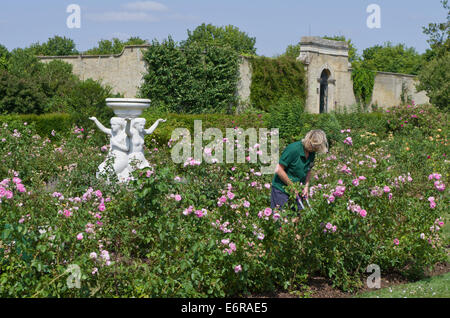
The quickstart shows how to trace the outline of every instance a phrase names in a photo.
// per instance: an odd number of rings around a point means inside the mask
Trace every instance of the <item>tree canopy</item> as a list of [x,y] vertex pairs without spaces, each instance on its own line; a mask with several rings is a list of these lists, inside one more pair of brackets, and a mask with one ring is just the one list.
[[111,40],[107,40],[103,39],[98,42],[98,46],[91,49],[83,53],[91,56],[92,55],[101,55],[120,54],[125,46],[130,45],[142,45],[148,42],[138,37],[131,37],[126,41],[122,41],[118,38],[114,38]]
[[227,46],[231,48],[239,54],[249,54],[256,55],[256,50],[255,45],[256,41],[256,37],[251,37],[246,33],[239,30],[239,28],[232,25],[222,26],[218,27],[211,24],[206,25],[205,22],[192,31],[188,30],[188,39],[180,44],[183,46],[188,46],[195,43],[201,47],[205,48],[209,46],[217,46],[222,47]]
[[411,74],[417,75],[422,65],[422,56],[412,47],[407,47],[403,44],[394,45],[390,42],[387,42],[382,45],[378,45],[368,48],[363,51],[362,57],[366,64],[377,71]]
[[80,53],[76,49],[76,44],[72,39],[56,35],[56,36],[48,39],[48,41],[41,44],[39,42],[32,44],[29,48],[33,53],[35,55],[40,56],[38,55],[45,56],[59,56],[76,55]]
[[449,108],[450,94],[450,42],[449,38],[450,30],[450,7],[447,0],[440,1],[447,12],[447,17],[445,22],[437,23],[431,23],[426,27],[423,28],[424,33],[429,36],[430,49],[424,55],[425,62],[419,73],[419,79],[420,83],[416,89],[425,90],[432,104],[441,109],[446,110]]

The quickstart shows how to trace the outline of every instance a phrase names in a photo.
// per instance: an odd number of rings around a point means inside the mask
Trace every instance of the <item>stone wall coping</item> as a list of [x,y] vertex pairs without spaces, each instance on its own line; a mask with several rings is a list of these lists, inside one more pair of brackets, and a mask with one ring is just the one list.
[[124,46],[124,47],[121,53],[117,54],[97,55],[82,54],[76,55],[56,56],[37,56],[38,58],[42,60],[51,59],[68,59],[89,58],[107,58],[114,57],[118,58],[118,57],[122,56],[127,49],[140,48],[147,48],[151,46],[150,44],[145,44],[141,45],[130,45]]
[[322,47],[326,47],[336,49],[348,50],[349,46],[347,42],[343,41],[338,41],[326,39],[320,37],[314,36],[304,36],[303,38],[302,36],[300,43],[300,47],[303,45],[316,45]]

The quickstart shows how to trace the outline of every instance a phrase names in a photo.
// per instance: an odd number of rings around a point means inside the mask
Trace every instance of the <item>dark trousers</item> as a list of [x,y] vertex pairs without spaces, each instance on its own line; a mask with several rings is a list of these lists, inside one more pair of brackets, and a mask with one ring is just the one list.
[[[275,209],[278,206],[280,210],[289,200],[289,196],[287,194],[272,186],[271,191],[271,209]],[[301,211],[302,209],[300,203],[296,200],[297,211]],[[292,210],[296,210],[293,206]]]

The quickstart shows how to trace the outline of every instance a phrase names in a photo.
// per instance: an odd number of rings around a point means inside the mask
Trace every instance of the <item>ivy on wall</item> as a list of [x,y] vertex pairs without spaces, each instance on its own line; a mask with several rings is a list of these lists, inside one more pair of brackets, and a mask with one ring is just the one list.
[[357,100],[363,107],[366,111],[370,103],[372,98],[376,72],[366,66],[362,61],[356,61],[352,63],[352,73],[351,75],[353,83],[353,89],[355,96]]
[[260,57],[252,56],[250,58],[252,69],[252,80],[250,90],[250,100],[253,107],[267,111],[283,97],[304,100],[306,96],[306,77],[304,67],[302,63],[295,60],[297,59],[287,56],[281,56],[277,58]]
[[147,63],[147,72],[144,76],[144,82],[140,89],[140,97],[151,99],[154,106],[163,108],[169,112],[180,113],[231,113],[237,103],[236,90],[239,77],[238,69],[239,57],[235,51],[226,47],[218,47],[210,46],[205,49],[195,44],[181,48],[171,37],[161,43],[155,40],[145,53],[144,58]]

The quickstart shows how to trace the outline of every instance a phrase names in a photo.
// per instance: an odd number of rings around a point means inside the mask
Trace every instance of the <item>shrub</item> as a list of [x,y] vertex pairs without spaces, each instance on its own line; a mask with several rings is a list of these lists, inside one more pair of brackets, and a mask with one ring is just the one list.
[[250,101],[255,108],[267,111],[283,97],[288,97],[294,99],[304,100],[306,96],[306,77],[303,64],[288,56],[281,56],[277,58],[257,57],[250,57],[252,68],[252,81],[250,91]]
[[431,103],[443,111],[448,111],[450,100],[450,76],[448,71],[450,68],[450,53],[446,52],[442,57],[437,57],[424,65],[419,75],[419,84],[417,87],[418,90],[425,90],[430,99]]
[[41,90],[38,83],[29,78],[21,78],[4,70],[0,70],[0,114],[18,114],[22,113],[41,114],[44,110],[44,105],[46,98],[45,94]]
[[113,97],[118,97],[119,95],[112,94],[112,88],[107,86],[103,87],[100,82],[89,79],[88,78],[87,80],[78,82],[76,86],[71,90],[67,100],[67,110],[74,120],[77,125],[82,125],[86,127],[94,127],[92,123],[89,119],[89,117],[94,116],[96,117],[105,124],[109,122],[110,118],[114,117],[114,114],[112,110],[106,106],[106,98]]
[[36,115],[32,114],[22,115],[16,115],[0,116],[0,123],[5,123],[10,124],[13,122],[20,122],[25,123],[32,124],[37,133],[42,137],[51,137],[52,131],[56,132],[60,134],[65,134],[68,130],[68,129],[74,125],[74,121],[69,114],[59,113],[48,114]]
[[144,59],[147,63],[147,73],[144,77],[144,82],[140,90],[140,95],[145,98],[150,98],[156,107],[165,106],[168,111],[180,113],[218,113],[231,112],[236,100],[235,92],[238,79],[238,55],[233,50],[223,47],[208,47],[205,52],[200,46],[194,44],[181,50],[170,37],[161,43],[155,40],[145,53]]

